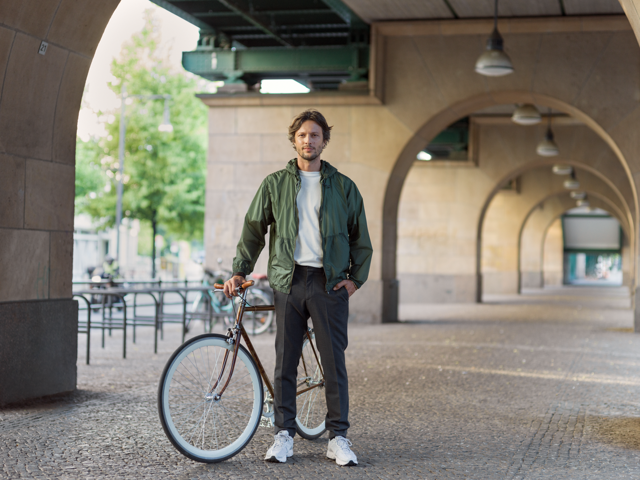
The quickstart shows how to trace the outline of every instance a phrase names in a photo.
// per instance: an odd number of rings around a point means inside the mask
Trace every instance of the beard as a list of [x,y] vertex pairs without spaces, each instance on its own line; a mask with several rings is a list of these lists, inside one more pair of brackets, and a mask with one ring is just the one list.
[[305,152],[303,148],[301,147],[296,149],[297,152],[300,157],[310,162],[313,161],[320,156],[324,148],[324,145],[321,145],[311,152]]

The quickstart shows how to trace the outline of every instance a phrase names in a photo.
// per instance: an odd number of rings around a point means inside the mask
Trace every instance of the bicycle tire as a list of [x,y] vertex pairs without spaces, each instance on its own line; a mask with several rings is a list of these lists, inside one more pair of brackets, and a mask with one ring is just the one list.
[[[325,422],[327,411],[325,392],[325,388],[320,386],[296,396],[297,415],[296,418],[296,431],[302,437],[309,440],[313,440],[318,438],[323,435],[326,430]],[[297,383],[299,391],[306,389],[318,382],[323,380],[321,365],[317,364],[320,359],[320,354],[315,345],[315,335],[311,334],[312,339],[316,353],[314,353],[308,338],[306,336],[303,344],[302,355],[298,367]]]
[[[248,334],[258,335],[267,331],[273,322],[274,316],[274,311],[264,311],[262,312],[245,312],[243,316],[243,325]],[[273,305],[272,301],[266,293],[258,289],[250,289],[247,294],[247,303],[252,306],[260,306]]]
[[[245,347],[240,346],[233,376],[226,390],[218,401],[204,398],[216,380],[226,351],[232,352],[225,336],[217,334],[205,334],[190,339],[175,351],[165,366],[158,388],[158,410],[163,430],[172,444],[180,453],[193,460],[205,463],[216,463],[229,459],[241,451],[252,438],[258,427],[263,411],[263,389],[262,380],[255,362]],[[229,357],[223,378],[217,391],[225,384],[229,370],[231,357]]]

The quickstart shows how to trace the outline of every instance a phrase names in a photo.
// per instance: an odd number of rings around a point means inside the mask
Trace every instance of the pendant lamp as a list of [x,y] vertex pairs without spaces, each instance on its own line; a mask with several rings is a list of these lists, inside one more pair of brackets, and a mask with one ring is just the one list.
[[540,114],[538,110],[534,105],[530,104],[524,104],[517,107],[513,114],[511,118],[512,121],[517,124],[526,126],[533,125],[540,123],[542,119]]
[[536,151],[538,155],[547,157],[556,156],[560,153],[557,145],[554,140],[554,137],[551,128],[551,112],[549,108],[548,123],[548,128],[544,139],[537,145]]
[[580,186],[580,184],[575,175],[575,171],[574,170],[571,174],[571,178],[563,182],[564,188],[571,190],[577,190]]
[[557,175],[569,175],[571,174],[573,170],[571,166],[567,165],[559,164],[555,164],[552,168],[553,173]]
[[578,200],[576,203],[578,207],[588,207],[590,206],[590,202],[588,200],[584,199],[582,200]]
[[502,76],[512,73],[514,69],[509,57],[504,51],[503,40],[497,28],[498,0],[495,0],[494,25],[493,31],[487,42],[486,50],[478,59],[475,65],[475,71],[480,74],[487,76]]
[[571,191],[570,194],[571,198],[577,200],[584,200],[586,197],[586,192],[582,191]]

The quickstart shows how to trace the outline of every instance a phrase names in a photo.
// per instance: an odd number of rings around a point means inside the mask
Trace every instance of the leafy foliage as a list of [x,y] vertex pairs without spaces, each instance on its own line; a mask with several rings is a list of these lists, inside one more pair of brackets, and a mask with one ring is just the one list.
[[[124,46],[120,58],[113,61],[111,70],[116,80],[110,83],[110,88],[119,95],[124,81],[127,93],[125,120],[126,124],[124,174],[123,215],[160,225],[165,232],[178,239],[200,239],[203,232],[206,159],[206,108],[195,96],[198,86],[197,80],[183,72],[172,72],[165,59],[160,56],[154,18],[147,12],[145,27]],[[76,209],[103,221],[105,226],[114,226],[119,163],[118,159],[120,114],[120,109],[102,116],[107,134],[104,138],[77,141]],[[157,127],[163,122],[164,100],[143,98],[152,95],[170,95],[170,118],[174,132],[160,132]]]

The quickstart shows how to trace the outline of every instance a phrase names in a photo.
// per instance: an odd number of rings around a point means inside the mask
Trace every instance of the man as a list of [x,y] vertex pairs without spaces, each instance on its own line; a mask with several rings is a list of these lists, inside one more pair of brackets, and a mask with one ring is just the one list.
[[311,316],[324,373],[327,409],[326,424],[330,437],[327,456],[340,465],[357,465],[357,459],[346,436],[348,427],[348,383],[344,352],[347,346],[348,299],[367,280],[372,254],[362,197],[354,183],[321,158],[321,153],[329,141],[331,128],[320,112],[308,109],[297,116],[289,128],[289,136],[297,155],[285,168],[270,175],[263,181],[247,213],[233,266],[234,276],[224,284],[224,292],[229,297],[236,294],[236,289],[253,270],[256,261],[265,244],[264,236],[270,229],[268,277],[275,296],[276,320],[276,364],[274,380],[274,406],[275,440],[265,457],[266,461],[283,462],[293,455],[293,438],[296,432],[296,378],[307,322]]

